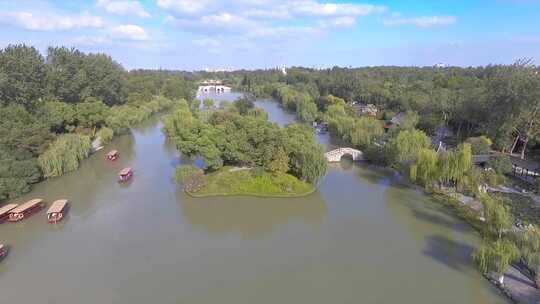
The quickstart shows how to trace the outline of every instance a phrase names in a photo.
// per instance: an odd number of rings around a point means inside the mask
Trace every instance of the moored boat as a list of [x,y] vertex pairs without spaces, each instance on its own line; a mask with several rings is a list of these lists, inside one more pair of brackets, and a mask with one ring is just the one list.
[[68,208],[68,200],[64,199],[60,199],[53,202],[53,203],[47,212],[47,218],[49,223],[56,223],[62,220]]
[[5,221],[9,218],[9,212],[14,209],[19,205],[16,204],[8,204],[0,208],[0,223],[4,222]]
[[111,161],[115,161],[119,156],[119,152],[116,150],[112,150],[110,151],[106,154],[106,158]]
[[7,248],[4,244],[0,244],[0,262],[7,254]]
[[9,216],[8,220],[11,222],[16,222],[22,220],[32,214],[40,210],[44,207],[44,203],[42,199],[33,199],[9,211]]
[[129,167],[122,169],[119,173],[118,172],[119,182],[125,182],[129,180],[133,175],[133,170]]

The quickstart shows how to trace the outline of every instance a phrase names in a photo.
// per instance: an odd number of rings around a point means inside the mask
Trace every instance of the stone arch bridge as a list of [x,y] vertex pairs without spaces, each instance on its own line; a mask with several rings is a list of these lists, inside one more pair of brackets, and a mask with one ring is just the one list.
[[340,148],[333,150],[325,153],[325,157],[328,162],[340,162],[342,157],[345,155],[349,155],[352,157],[353,161],[359,161],[364,160],[363,152],[359,150],[352,148]]

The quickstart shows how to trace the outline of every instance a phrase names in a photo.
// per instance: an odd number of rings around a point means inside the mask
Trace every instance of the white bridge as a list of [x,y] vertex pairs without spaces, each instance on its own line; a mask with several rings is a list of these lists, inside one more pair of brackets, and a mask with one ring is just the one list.
[[364,157],[362,151],[356,149],[350,148],[339,148],[325,153],[325,157],[328,162],[340,162],[342,157],[345,155],[349,155],[352,157],[353,161],[357,161],[364,160]]
[[198,88],[198,92],[206,93],[211,92],[216,92],[220,93],[225,92],[230,92],[231,90],[231,88],[227,86],[221,85],[206,85],[202,86],[199,86]]

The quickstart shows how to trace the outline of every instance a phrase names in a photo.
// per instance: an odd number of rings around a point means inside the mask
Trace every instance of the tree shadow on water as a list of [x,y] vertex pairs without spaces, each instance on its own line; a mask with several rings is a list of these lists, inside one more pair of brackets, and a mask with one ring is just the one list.
[[472,255],[474,248],[468,244],[454,240],[442,235],[431,235],[426,237],[426,246],[422,252],[425,255],[432,258],[436,261],[456,271],[467,272],[471,271]]
[[438,208],[436,211],[438,212],[428,212],[424,210],[420,209],[413,209],[412,212],[415,218],[419,219],[423,221],[431,223],[435,225],[442,226],[451,230],[455,231],[464,232],[468,233],[474,231],[472,227],[461,221],[457,219],[450,214],[446,213],[440,214]]

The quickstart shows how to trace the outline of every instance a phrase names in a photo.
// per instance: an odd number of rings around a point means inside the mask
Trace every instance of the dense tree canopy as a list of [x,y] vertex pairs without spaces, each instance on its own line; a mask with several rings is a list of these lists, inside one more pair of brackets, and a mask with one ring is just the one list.
[[[128,73],[120,65],[104,54],[86,54],[75,49],[62,47],[52,47],[48,49],[46,60],[35,48],[22,45],[11,45],[0,51],[0,135],[0,200],[12,198],[30,189],[30,184],[35,183],[45,177],[52,177],[77,168],[80,159],[86,157],[89,140],[100,138],[102,143],[109,141],[114,134],[120,134],[127,131],[130,126],[141,121],[154,113],[172,106],[175,101],[159,95],[163,92],[174,98],[192,98],[195,90],[192,82],[180,74],[166,71],[136,71]],[[79,145],[84,148],[76,149]]]

